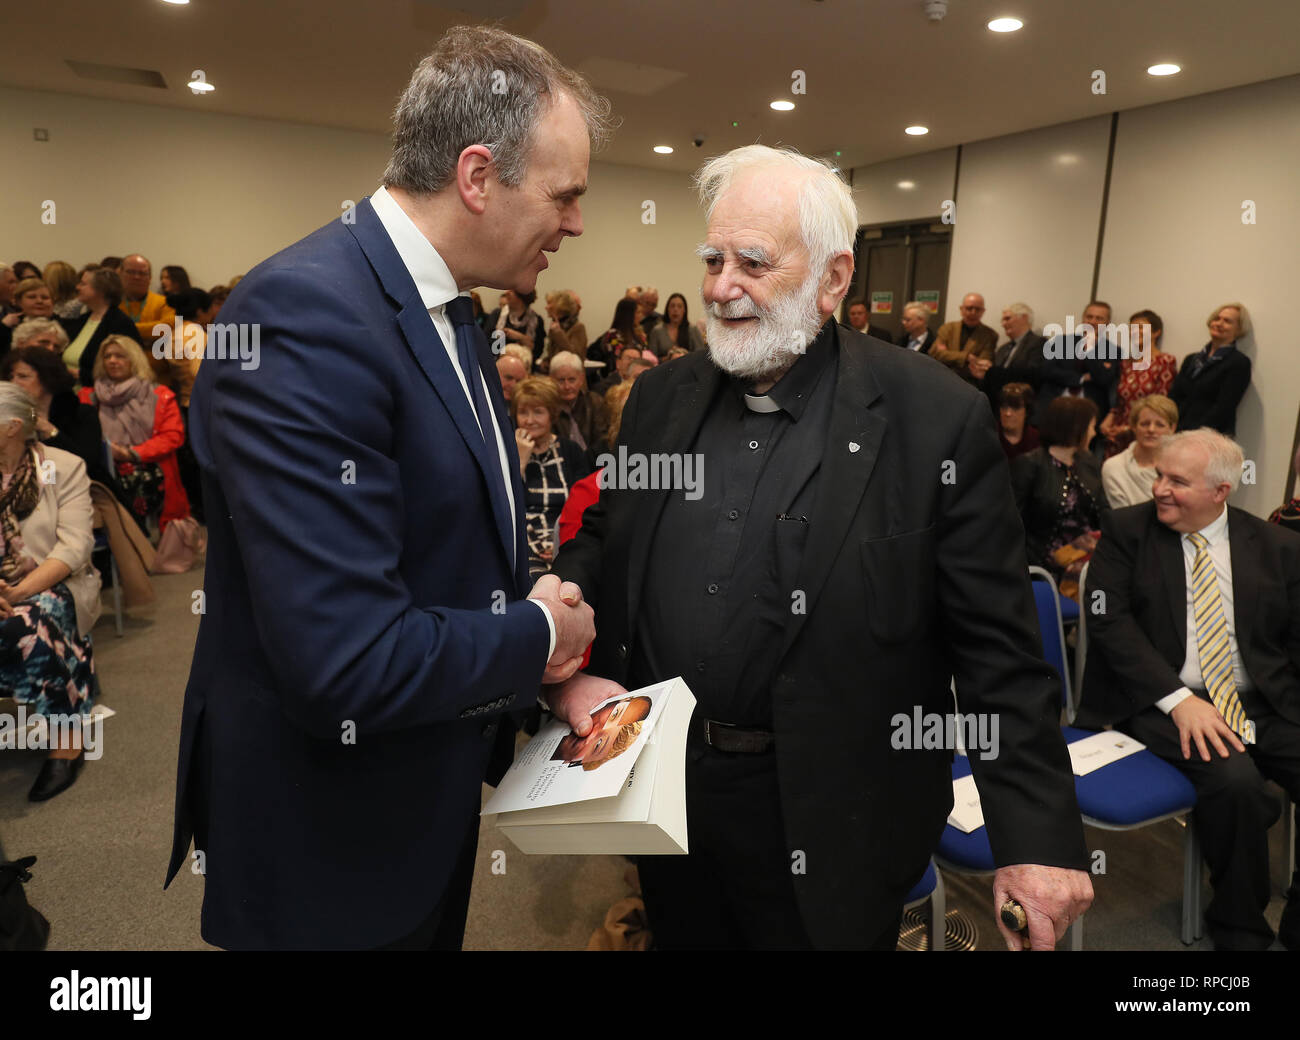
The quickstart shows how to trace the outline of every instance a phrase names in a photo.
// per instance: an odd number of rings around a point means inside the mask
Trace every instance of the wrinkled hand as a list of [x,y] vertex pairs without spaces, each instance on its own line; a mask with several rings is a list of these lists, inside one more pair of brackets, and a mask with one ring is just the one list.
[[569,725],[576,735],[584,737],[590,733],[592,724],[590,716],[594,708],[603,701],[628,692],[616,682],[579,672],[567,681],[544,690],[545,699],[554,715]]
[[1185,698],[1171,710],[1170,716],[1178,728],[1182,750],[1185,759],[1191,759],[1190,742],[1194,740],[1202,760],[1208,762],[1212,760],[1207,745],[1207,740],[1222,758],[1228,758],[1230,753],[1223,743],[1224,738],[1239,752],[1245,752],[1245,748],[1238,736],[1228,725],[1219,711],[1212,703],[1192,695]]
[[517,449],[521,466],[526,466],[527,462],[530,460],[535,448],[535,441],[527,432],[522,429],[516,429],[515,433]]
[[[1017,864],[998,868],[993,885],[995,919],[1009,950],[1017,951],[1027,948],[1039,951],[1051,951],[1066,932],[1070,924],[1084,914],[1093,902],[1093,891],[1089,875],[1085,871],[1034,864]],[[1028,917],[1028,945],[1022,935],[1007,928],[1001,919],[1000,908],[1008,898],[1018,901]]]
[[547,684],[563,682],[573,676],[579,667],[586,649],[595,638],[594,615],[591,607],[583,601],[581,590],[576,583],[561,581],[557,574],[547,574],[540,577],[527,598],[543,602],[549,610],[555,626],[556,644],[554,653],[548,662],[542,681]]

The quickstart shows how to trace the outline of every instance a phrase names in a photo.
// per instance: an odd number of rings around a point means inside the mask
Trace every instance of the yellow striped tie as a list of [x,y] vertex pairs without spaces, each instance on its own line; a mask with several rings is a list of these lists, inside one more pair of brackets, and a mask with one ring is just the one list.
[[1254,743],[1254,726],[1247,718],[1237,694],[1227,626],[1223,611],[1217,579],[1211,558],[1206,550],[1208,541],[1201,533],[1194,533],[1187,536],[1196,551],[1192,575],[1193,608],[1200,665],[1204,683],[1212,701],[1231,729],[1249,743]]

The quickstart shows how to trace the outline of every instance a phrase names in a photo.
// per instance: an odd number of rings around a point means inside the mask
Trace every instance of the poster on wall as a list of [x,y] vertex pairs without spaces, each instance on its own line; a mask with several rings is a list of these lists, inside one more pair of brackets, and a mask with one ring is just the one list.
[[888,314],[892,313],[893,294],[891,290],[883,292],[872,292],[870,296],[871,302],[871,314]]
[[929,310],[931,314],[937,314],[939,309],[940,294],[940,290],[923,290],[915,292],[915,301],[925,306]]

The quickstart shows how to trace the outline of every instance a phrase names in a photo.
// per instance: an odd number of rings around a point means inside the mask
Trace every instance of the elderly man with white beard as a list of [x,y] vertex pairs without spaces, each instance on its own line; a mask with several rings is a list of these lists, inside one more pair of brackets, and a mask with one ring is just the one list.
[[[1031,946],[1048,950],[1092,900],[1087,855],[1059,715],[1059,681],[1041,656],[1020,528],[1008,475],[984,397],[927,357],[896,349],[829,321],[851,284],[856,213],[848,187],[825,165],[792,152],[751,145],[712,160],[696,176],[708,221],[701,256],[709,348],[641,375],[624,410],[618,445],[631,456],[694,455],[701,479],[693,489],[606,486],[553,568],[594,606],[598,634],[587,671],[545,691],[551,708],[582,733],[591,706],[614,693],[682,675],[698,698],[685,760],[690,855],[641,857],[639,867],[650,928],[657,948],[895,948],[904,896],[924,871],[951,809],[950,748],[898,737],[897,717],[942,718],[953,710],[949,681],[955,677],[960,713],[1001,724],[996,754],[971,757],[995,862],[994,905],[1013,897],[1026,909]],[[1003,929],[1009,948],[1020,949],[1027,939]]]

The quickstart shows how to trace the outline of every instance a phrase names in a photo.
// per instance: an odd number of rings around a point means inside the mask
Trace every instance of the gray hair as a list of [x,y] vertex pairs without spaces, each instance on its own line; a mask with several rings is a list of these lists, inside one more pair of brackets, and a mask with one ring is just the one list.
[[580,375],[585,374],[585,367],[581,358],[576,354],[570,351],[559,351],[552,356],[549,363],[549,370],[553,375],[559,367],[577,371]]
[[1034,313],[1031,307],[1022,302],[1017,302],[1009,305],[1006,310],[1012,314],[1024,317],[1032,327],[1034,320]]
[[394,139],[392,155],[382,179],[385,187],[397,187],[418,195],[437,193],[452,181],[461,152],[470,145],[484,145],[491,151],[497,179],[510,188],[523,183],[537,125],[561,93],[571,95],[581,111],[594,149],[611,133],[610,101],[596,94],[584,78],[561,64],[551,53],[532,41],[487,26],[458,26],[450,29],[417,67],[394,112]]
[[838,253],[847,252],[852,255],[858,224],[857,210],[848,185],[827,164],[788,148],[777,149],[761,145],[748,145],[710,160],[694,176],[701,203],[706,209],[706,219],[710,219],[719,199],[728,189],[739,172],[756,169],[775,169],[806,174],[799,195],[799,222],[803,241],[814,269],[820,269]]
[[532,352],[526,347],[521,344],[516,343],[506,344],[502,350],[503,355],[513,356],[523,364],[526,372],[531,373],[533,364],[533,359]]
[[22,434],[24,441],[30,442],[36,439],[36,415],[35,404],[31,396],[23,388],[12,382],[0,382],[0,425],[4,425],[16,419],[22,422]]
[[24,346],[37,337],[49,333],[53,333],[61,351],[69,345],[69,339],[63,327],[56,321],[46,318],[27,318],[16,327],[12,334],[12,346],[16,348]]
[[1203,427],[1176,433],[1163,438],[1157,450],[1157,458],[1171,448],[1183,445],[1194,445],[1204,450],[1207,456],[1205,475],[1207,486],[1214,487],[1225,482],[1230,486],[1229,495],[1237,489],[1243,472],[1244,456],[1242,449],[1234,440],[1212,429]]
[[[928,307],[924,304],[917,301],[913,301],[905,304],[902,309],[901,313],[905,316],[908,311],[912,311],[919,312],[924,319],[928,323],[931,313]],[[854,303],[861,303],[864,301],[858,300]]]

